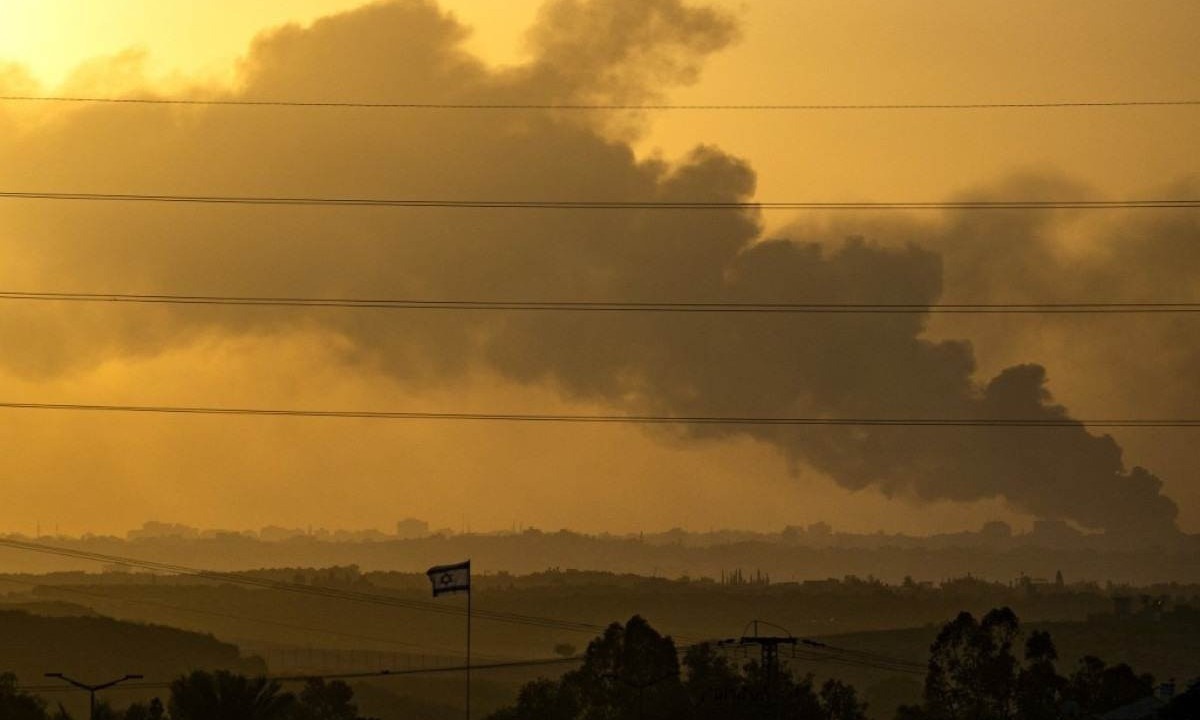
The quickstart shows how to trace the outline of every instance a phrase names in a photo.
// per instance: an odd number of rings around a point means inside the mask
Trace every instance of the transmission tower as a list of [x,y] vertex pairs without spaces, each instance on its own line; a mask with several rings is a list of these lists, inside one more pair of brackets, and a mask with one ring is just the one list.
[[[741,647],[758,646],[761,654],[761,665],[764,670],[769,691],[773,693],[776,687],[779,670],[779,645],[786,645],[795,646],[798,641],[794,636],[783,627],[767,622],[756,619],[747,624],[741,637],[719,641],[717,645],[725,647]],[[785,635],[760,635],[760,625],[770,629],[782,631]]]

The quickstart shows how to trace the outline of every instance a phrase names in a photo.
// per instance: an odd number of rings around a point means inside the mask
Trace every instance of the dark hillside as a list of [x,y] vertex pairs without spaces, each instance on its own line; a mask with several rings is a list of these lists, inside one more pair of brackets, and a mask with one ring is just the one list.
[[252,674],[265,672],[265,667],[259,659],[242,657],[237,646],[221,642],[210,636],[163,626],[127,622],[99,616],[52,617],[11,610],[0,610],[0,670],[14,672],[22,684],[46,684],[44,672],[61,672],[86,681],[97,681],[126,673],[144,674],[148,681],[168,681],[194,668],[223,668]]

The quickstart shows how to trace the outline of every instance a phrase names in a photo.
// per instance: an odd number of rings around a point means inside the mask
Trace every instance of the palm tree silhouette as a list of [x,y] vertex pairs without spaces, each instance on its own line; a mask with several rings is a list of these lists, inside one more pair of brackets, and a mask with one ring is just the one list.
[[176,679],[171,685],[170,713],[173,720],[284,720],[296,699],[291,693],[282,693],[278,682],[263,677],[251,678],[225,671],[208,672],[196,670],[189,675]]

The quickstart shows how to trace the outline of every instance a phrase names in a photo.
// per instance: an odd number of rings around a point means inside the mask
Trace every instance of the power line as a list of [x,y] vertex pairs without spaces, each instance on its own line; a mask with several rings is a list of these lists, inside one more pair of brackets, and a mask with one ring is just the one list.
[[1039,101],[1023,102],[832,104],[768,104],[760,103],[738,104],[618,104],[596,103],[497,103],[371,102],[361,101],[199,98],[123,97],[50,96],[0,95],[0,101],[18,102],[205,106],[382,109],[417,110],[519,111],[550,110],[581,111],[803,111],[956,110],[1153,107],[1183,107],[1200,105],[1200,100],[1186,99],[1148,100]]
[[[184,566],[47,545],[0,537],[0,546],[16,549],[160,571],[218,581],[363,603],[389,605],[443,614],[460,615],[466,613],[463,608],[369,593],[325,587],[282,582],[241,574],[210,572]],[[804,644],[827,655],[809,653],[807,659],[822,660],[890,669],[920,669],[919,663],[876,653],[846,649],[809,639],[801,639]],[[491,620],[578,632],[603,633],[607,626],[581,622],[563,621],[549,618],[484,610],[475,610],[475,616]],[[696,642],[677,648],[680,653],[706,642]],[[696,639],[682,634],[673,634],[677,639]],[[708,642],[714,647],[720,647],[719,643]]]
[[782,202],[718,201],[588,201],[564,200],[449,199],[410,199],[153,194],[36,192],[0,191],[0,199],[22,199],[68,201],[176,203],[232,205],[475,209],[570,210],[1055,210],[1063,209],[1100,210],[1129,209],[1179,209],[1200,207],[1200,199],[1045,200],[1041,201],[1011,200],[985,201],[895,201],[861,202],[787,201]]
[[[443,666],[443,667],[355,672],[345,673],[268,676],[267,679],[282,683],[305,682],[315,679],[326,680],[348,680],[452,673],[463,672],[467,666]],[[473,664],[470,670],[504,670],[578,663],[585,659],[581,656],[559,658],[549,658],[479,664]],[[59,685],[25,685],[15,688],[20,691],[41,693],[72,692],[75,688]],[[172,682],[151,682],[129,683],[123,687],[129,690],[170,689]],[[807,655],[797,652],[790,657],[818,662],[829,661],[838,662],[835,658]],[[899,672],[915,672],[911,670],[878,666],[869,666],[878,669],[891,670]],[[848,663],[852,665],[864,665],[860,663]],[[684,647],[678,651],[684,651],[688,648]]]
[[847,648],[808,638],[801,638],[800,642],[808,648],[867,661],[878,662],[918,669],[923,671],[928,667],[925,663],[871,651]]
[[268,625],[301,631],[319,633],[337,637],[374,642],[421,650],[437,650],[443,652],[457,652],[457,649],[442,647],[432,647],[394,639],[294,624],[264,618],[184,606],[145,599],[110,595],[82,590],[77,588],[60,585],[49,585],[0,576],[0,582],[24,586],[32,589],[66,594],[124,604],[135,604],[166,609],[175,611]]
[[[99,553],[8,538],[0,538],[0,546],[20,550],[36,552],[194,577],[213,581],[252,586],[261,588],[368,604],[395,607],[445,615],[460,616],[467,614],[465,608],[450,605],[380,594],[280,581],[243,574],[214,572],[180,565]],[[473,617],[499,622],[590,634],[603,631],[606,626],[514,613],[474,608]]]
[[[709,646],[719,649],[744,649],[756,645],[761,651],[761,664],[771,677],[777,672],[779,653],[782,648],[787,648],[791,657],[821,662],[832,662],[905,672],[924,673],[925,666],[920,663],[879,653],[843,648],[809,638],[797,638],[781,625],[756,619],[747,624],[740,637],[719,640]],[[783,633],[765,636],[759,633],[760,626]],[[800,643],[806,648],[797,648]]]
[[[314,679],[327,680],[344,680],[378,678],[401,676],[453,673],[465,671],[468,666],[460,665],[400,670],[386,670],[343,673],[267,676],[266,679],[282,683],[303,682]],[[472,672],[479,670],[498,670],[537,667],[580,662],[584,658],[577,656],[570,657],[534,659],[477,664],[472,664],[470,668]],[[17,685],[18,690],[26,692],[69,692],[77,689],[68,686],[56,685]],[[126,683],[122,687],[129,690],[146,689],[169,689],[173,682],[157,682]]]
[[[0,545],[16,549],[77,558],[168,572],[211,580],[352,601],[388,605],[458,615],[464,612],[461,608],[368,593],[277,581],[240,574],[211,572],[168,563],[162,563],[4,538],[0,538]],[[793,650],[792,656],[815,661],[831,662],[903,672],[922,673],[918,663],[877,653],[851,650],[804,638],[802,643],[830,654],[811,653],[798,654]],[[605,631],[605,626],[586,623],[561,621],[548,618],[483,610],[476,612],[477,616],[492,620],[593,633]],[[273,678],[282,681],[302,681],[314,677],[329,679],[343,679],[461,671],[467,668],[462,666],[393,671],[388,670],[334,675],[319,675],[285,676]],[[573,662],[583,658],[571,657],[525,661],[501,661],[474,667],[485,669],[511,668]],[[169,683],[129,684],[130,689],[169,687]],[[23,689],[51,691],[60,690],[60,686],[31,686]],[[678,647],[677,652],[683,653],[700,643]],[[150,601],[132,600],[148,604],[167,605]],[[239,617],[209,611],[203,613]],[[38,585],[5,579],[23,585]],[[43,586],[59,590],[65,589],[57,586]],[[82,591],[74,591],[86,595],[92,594]]]
[[859,314],[1175,314],[1200,312],[1200,302],[1094,302],[1072,303],[982,303],[978,304],[803,303],[547,301],[509,300],[439,300],[419,299],[284,297],[64,292],[0,291],[0,300],[143,304],[335,308],[402,310],[605,312],[696,313]]
[[[744,637],[739,640],[718,641],[714,643],[709,643],[712,647],[723,650],[739,649],[743,651],[751,645],[759,645],[767,650],[763,655],[762,665],[768,668],[779,657],[778,650],[780,645],[788,645],[788,657],[821,664],[839,664],[912,674],[923,675],[926,667],[922,664],[882,654],[848,650],[806,639],[790,637],[786,638],[778,637],[752,638]],[[799,649],[794,645],[799,642],[820,650]]]
[[[306,682],[310,680],[350,680],[464,672],[466,665],[399,670],[384,670],[341,673],[268,676],[267,679],[282,683]],[[495,662],[471,665],[471,671],[477,671],[516,669],[578,663],[584,660],[583,656]],[[790,657],[817,662],[833,662],[915,674],[924,674],[919,670],[850,661],[838,658],[793,651]],[[18,691],[38,693],[73,692],[75,688],[59,685],[25,685],[16,687]],[[124,686],[128,690],[146,690],[169,689],[173,682],[154,681],[129,683]],[[677,649],[678,653],[686,652],[691,646],[684,646]]]
[[[38,589],[71,594],[121,603],[132,603],[230,619],[241,620],[331,635],[410,647],[426,649],[422,646],[392,639],[291,624],[261,618],[181,606],[144,599],[112,596],[56,585],[48,585],[0,577],[0,582],[15,584]],[[915,670],[923,672],[924,664],[869,651],[847,649],[800,637],[799,642],[828,654],[810,652],[803,654],[792,653],[792,657],[820,662],[832,662],[908,672]],[[700,643],[679,646],[678,651],[682,655]],[[492,657],[501,666],[507,659]]]
[[832,663],[861,667],[867,667],[880,670],[918,675],[924,675],[926,670],[912,666],[907,663],[901,663],[860,659],[835,655],[821,655],[797,649],[790,649],[790,658],[819,662]]
[[701,416],[629,415],[601,414],[551,414],[333,410],[146,405],[124,405],[22,402],[0,402],[0,409],[202,415],[259,416],[396,420],[617,424],[670,425],[837,426],[1029,428],[1079,428],[1084,426],[1110,428],[1200,428],[1200,418],[1134,418],[1078,419],[1064,417],[1030,418],[945,417],[941,418],[823,417]]
[[[19,541],[0,537],[0,545],[14,548],[160,570],[168,569],[172,572],[228,582],[252,585],[358,601],[368,598],[373,601],[396,601],[400,599],[364,593],[341,591],[337,589],[271,581],[249,576],[202,571],[180,566]],[[831,662],[893,671],[921,673],[921,664],[877,653],[850,650],[803,638],[802,643],[829,654],[792,652],[792,657],[820,662]],[[462,671],[466,666],[392,671],[388,670],[334,675],[315,675],[283,676],[271,678],[282,681],[300,681],[315,677],[330,679],[343,679]],[[478,667],[485,669],[510,668],[575,662],[583,658],[571,657],[526,661],[499,661]],[[563,623],[546,618],[489,612],[484,612],[494,620],[505,614],[511,618],[534,619],[556,624],[569,625],[574,629],[589,627],[589,632],[604,631],[603,626],[580,623]],[[244,616],[178,607],[151,601],[108,597],[108,599],[168,607],[181,610],[241,619],[251,619]],[[106,596],[54,586],[47,586],[0,578],[3,581],[92,596]],[[140,683],[129,688],[155,688],[168,687],[170,683]],[[61,686],[31,686],[23,689],[50,691]],[[702,643],[693,643],[676,649],[681,654]],[[314,628],[301,628],[334,634],[346,634]],[[422,602],[423,609],[432,609],[440,606]]]
[[[425,646],[392,639],[287,623],[262,618],[177,605],[145,599],[113,596],[60,585],[49,585],[0,576],[0,582],[9,583],[59,593],[65,593],[120,603],[137,604],[217,617],[266,624],[293,629],[421,649],[430,649]],[[923,670],[924,664],[879,653],[845,648],[806,638],[800,638],[799,642],[828,654],[810,653],[792,656],[815,661],[825,661],[904,671]],[[682,654],[701,643],[680,646],[678,652]],[[491,656],[495,661],[502,664],[507,659]],[[687,637],[676,633],[675,637]],[[133,560],[125,557],[125,561]]]
[[[399,676],[438,674],[462,672],[467,669],[465,665],[426,668],[353,672],[329,674],[311,674],[268,676],[267,679],[283,683],[304,682],[314,679],[329,680],[342,680],[380,678]],[[472,665],[470,670],[503,670],[577,663],[586,659],[582,656],[506,661]],[[833,662],[892,671],[923,674],[923,670],[910,667],[897,667],[881,663],[876,664],[794,650],[790,657],[817,662]],[[24,685],[16,689],[26,692],[71,692],[74,688],[58,685]],[[130,683],[125,686],[129,690],[146,689],[168,689],[172,682],[152,682]],[[684,654],[695,645],[677,647],[676,653]]]

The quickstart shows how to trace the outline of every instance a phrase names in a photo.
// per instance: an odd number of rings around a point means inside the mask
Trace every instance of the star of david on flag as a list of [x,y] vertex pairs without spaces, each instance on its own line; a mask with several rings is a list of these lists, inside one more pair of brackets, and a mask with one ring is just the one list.
[[433,596],[436,597],[441,594],[463,591],[470,593],[470,560],[456,564],[435,566],[426,571],[432,585]]

